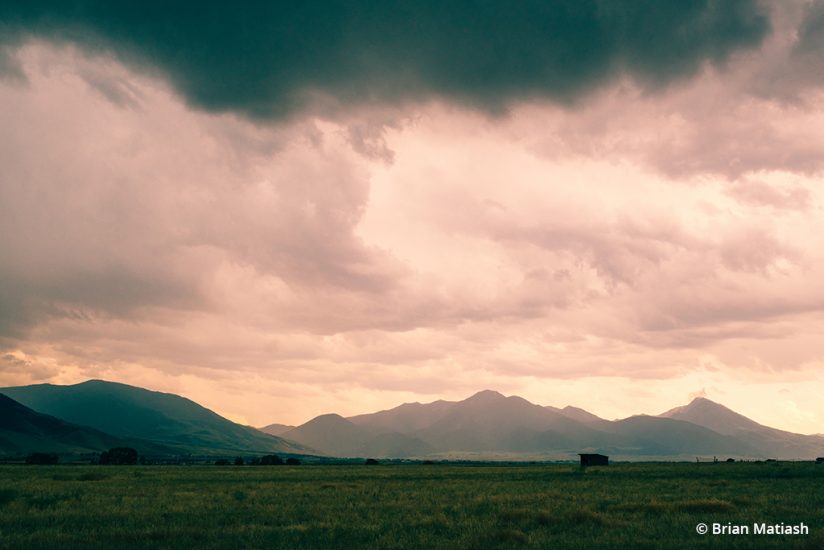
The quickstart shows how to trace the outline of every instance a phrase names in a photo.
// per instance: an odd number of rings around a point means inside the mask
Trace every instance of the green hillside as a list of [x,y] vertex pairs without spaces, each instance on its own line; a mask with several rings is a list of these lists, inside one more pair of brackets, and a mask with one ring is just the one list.
[[92,380],[80,384],[65,386],[46,384],[0,389],[2,393],[34,410],[73,423],[88,426],[119,437],[140,438],[172,446],[182,451],[194,453],[275,452],[306,453],[311,449],[230,421],[188,399],[172,394],[157,392],[122,384],[96,380]]

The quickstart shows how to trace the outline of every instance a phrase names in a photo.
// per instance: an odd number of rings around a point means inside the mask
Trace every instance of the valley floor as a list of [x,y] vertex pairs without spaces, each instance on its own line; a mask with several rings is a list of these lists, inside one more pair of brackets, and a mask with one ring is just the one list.
[[[660,464],[619,464],[583,470],[573,465],[384,465],[235,467],[199,466],[0,466],[0,548],[146,547],[157,548],[519,548],[824,548],[824,464],[776,463]],[[808,535],[755,535],[752,524],[783,524],[808,526]],[[749,525],[750,535],[712,535],[712,525]],[[707,524],[710,534],[697,534],[696,525]]]

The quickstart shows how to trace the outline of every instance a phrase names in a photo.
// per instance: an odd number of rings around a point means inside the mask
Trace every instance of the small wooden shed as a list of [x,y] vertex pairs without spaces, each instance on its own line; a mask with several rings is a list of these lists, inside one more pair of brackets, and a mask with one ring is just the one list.
[[608,456],[600,454],[579,454],[580,458],[580,466],[607,466],[609,462],[608,461]]

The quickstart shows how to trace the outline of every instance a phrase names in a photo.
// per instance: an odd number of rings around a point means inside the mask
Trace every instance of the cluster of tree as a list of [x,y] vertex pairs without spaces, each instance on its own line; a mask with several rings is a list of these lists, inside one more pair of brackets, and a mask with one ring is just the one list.
[[100,456],[98,463],[102,465],[135,465],[138,461],[138,454],[135,449],[127,447],[116,447],[103,452]]
[[[261,457],[257,457],[244,461],[243,457],[236,457],[234,461],[234,465],[240,466],[245,464],[252,465],[299,465],[302,463],[299,459],[292,457],[286,459],[285,461],[277,455],[266,455]],[[225,459],[220,459],[215,462],[215,465],[220,465],[222,466],[229,465],[229,461]]]
[[26,457],[25,463],[35,465],[52,465],[58,463],[58,455],[54,453],[40,453],[36,452],[31,454]]

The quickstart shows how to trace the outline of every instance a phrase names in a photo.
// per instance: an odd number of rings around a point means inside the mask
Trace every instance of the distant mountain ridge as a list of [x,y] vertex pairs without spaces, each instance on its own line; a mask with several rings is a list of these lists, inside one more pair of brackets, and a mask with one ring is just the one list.
[[700,398],[656,416],[640,415],[618,420],[606,420],[578,407],[539,406],[519,397],[486,390],[461,401],[435,401],[429,404],[407,403],[391,409],[345,418],[336,414],[321,415],[297,427],[275,424],[266,427],[280,436],[236,424],[184,397],[106,381],[94,380],[66,387],[46,384],[0,389],[0,424],[0,454],[30,450],[66,452],[92,452],[119,445],[140,446],[144,452],[190,454],[268,453],[321,454],[340,457],[369,457],[532,460],[574,459],[579,452],[600,452],[620,460],[691,460],[698,457],[809,459],[824,455],[824,438],[817,435],[800,435],[764,426],[708,399]]
[[673,418],[687,421],[710,428],[719,433],[733,435],[742,430],[751,431],[768,428],[722,405],[703,397],[697,397],[687,405],[674,408],[658,415],[667,418]]
[[[308,445],[335,456],[373,456],[429,458],[440,457],[541,457],[572,458],[579,452],[601,452],[625,459],[692,459],[698,456],[730,456],[740,458],[812,458],[824,454],[824,441],[821,437],[795,434],[763,426],[714,402],[700,398],[687,405],[656,416],[640,415],[610,422],[578,407],[539,406],[517,396],[507,396],[486,389],[462,401],[436,401],[428,404],[407,403],[391,409],[344,418],[333,414],[323,415],[283,433],[284,437]],[[390,448],[380,443],[391,439],[396,445]]]
[[[336,414],[329,414],[319,416],[302,425],[284,433],[283,437],[320,449],[333,456],[383,456],[392,457],[413,456],[430,453],[435,450],[416,437],[356,424]],[[319,445],[312,445],[312,441]]]
[[79,453],[94,453],[117,446],[129,446],[137,449],[142,453],[163,454],[173,452],[167,447],[144,440],[119,438],[89,427],[70,423],[48,415],[39,413],[0,393],[0,455],[28,454],[34,452]]
[[276,423],[268,425],[257,429],[263,432],[272,435],[276,436],[280,436],[284,433],[296,427],[292,425],[287,425]]
[[54,417],[36,412],[0,393],[0,454],[30,453],[39,451],[60,452],[88,452],[117,445],[120,440],[110,435],[90,428],[68,423]]
[[150,441],[174,448],[183,453],[203,454],[257,452],[278,452],[307,453],[313,451],[306,446],[264,433],[253,428],[236,424],[190,400],[177,395],[152,391],[128,385],[98,380],[91,380],[78,384],[65,386],[45,384],[6,388],[0,388],[1,393],[35,411],[55,417],[67,422],[92,428],[119,438],[136,438]]
[[803,456],[818,448],[821,454],[821,439],[814,435],[797,434],[765,426],[708,399],[699,396],[687,405],[669,410],[659,416],[686,421],[703,426],[723,435],[732,437],[746,442],[755,448],[772,450],[774,455],[783,456]]

